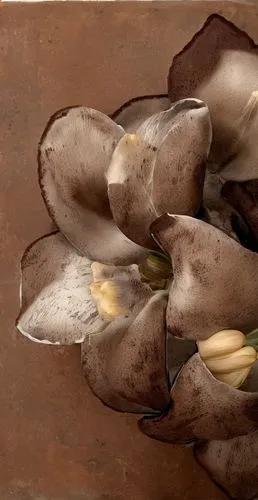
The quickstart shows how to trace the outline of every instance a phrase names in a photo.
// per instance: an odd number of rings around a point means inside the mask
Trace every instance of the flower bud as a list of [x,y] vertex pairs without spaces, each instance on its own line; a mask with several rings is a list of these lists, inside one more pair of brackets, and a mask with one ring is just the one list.
[[235,388],[239,388],[243,383],[246,379],[251,369],[251,366],[248,367],[241,370],[232,372],[230,373],[226,373],[216,374],[216,378],[222,382],[223,382]]
[[213,335],[208,339],[197,343],[199,352],[201,358],[205,360],[211,358],[226,355],[232,353],[236,351],[245,345],[245,336],[242,332],[235,330],[223,330]]
[[256,361],[257,355],[256,350],[250,346],[246,346],[234,352],[224,356],[209,358],[204,360],[207,367],[214,375],[219,374],[228,374],[232,372],[247,368],[252,366]]

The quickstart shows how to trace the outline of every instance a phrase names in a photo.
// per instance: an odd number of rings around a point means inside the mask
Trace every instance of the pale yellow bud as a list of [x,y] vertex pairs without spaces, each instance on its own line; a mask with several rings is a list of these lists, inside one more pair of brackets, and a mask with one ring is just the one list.
[[243,383],[246,379],[251,369],[251,366],[248,367],[238,371],[236,371],[229,373],[224,373],[216,374],[216,378],[222,382],[223,382],[235,388],[239,388]]
[[223,330],[213,335],[208,339],[203,341],[199,341],[197,344],[200,356],[204,360],[220,356],[226,355],[238,350],[245,345],[245,336],[242,332],[235,330]]
[[206,358],[204,361],[207,367],[214,375],[221,374],[229,373],[250,367],[254,364],[257,358],[257,354],[255,349],[250,346],[246,346],[234,352],[224,356],[210,358]]

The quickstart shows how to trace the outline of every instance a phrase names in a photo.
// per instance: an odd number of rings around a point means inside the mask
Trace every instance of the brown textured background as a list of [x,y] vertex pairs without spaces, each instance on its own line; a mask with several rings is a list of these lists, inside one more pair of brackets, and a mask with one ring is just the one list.
[[81,374],[79,348],[55,348],[31,343],[15,332],[14,323],[19,307],[19,259],[24,249],[31,241],[50,229],[50,223],[39,194],[36,171],[36,153],[38,140],[50,115],[59,108],[80,103],[109,112],[132,96],[165,91],[167,71],[173,54],[179,51],[201,25],[209,14],[215,11],[224,14],[255,38],[258,25],[258,8],[229,2],[172,2],[165,3],[97,3],[1,4],[0,9],[0,190],[1,302],[0,395],[0,500],[118,500],[123,499],[146,500],[221,500],[226,497],[210,481],[203,470],[197,466],[189,449],[163,444],[150,440],[138,432],[135,417],[116,413],[103,406],[90,392]]

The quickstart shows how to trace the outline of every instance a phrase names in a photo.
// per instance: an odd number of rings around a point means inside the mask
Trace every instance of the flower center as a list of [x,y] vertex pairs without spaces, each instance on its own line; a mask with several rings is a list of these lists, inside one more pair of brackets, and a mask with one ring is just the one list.
[[99,316],[104,320],[109,322],[117,318],[117,317],[125,315],[129,313],[127,309],[122,307],[120,303],[120,293],[119,286],[115,282],[110,280],[100,281],[93,282],[90,286],[90,290],[93,298],[96,304]]
[[146,260],[139,266],[139,270],[141,278],[141,280],[152,288],[152,290],[164,290],[168,288],[173,277],[172,265],[169,257],[164,254],[160,252],[151,251],[148,256]]

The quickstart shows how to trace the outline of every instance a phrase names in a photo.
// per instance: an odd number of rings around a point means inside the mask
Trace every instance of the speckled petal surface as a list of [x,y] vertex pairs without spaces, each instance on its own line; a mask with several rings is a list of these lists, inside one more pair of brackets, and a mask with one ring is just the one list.
[[[243,134],[239,134],[240,130],[241,117],[253,91],[257,91],[258,52],[253,40],[243,31],[226,19],[219,15],[213,13],[187,45],[174,57],[169,74],[169,95],[172,101],[189,97],[196,97],[205,101],[210,109],[213,131],[213,142],[211,150],[211,158],[217,162],[220,167],[229,159],[236,148],[239,155],[235,157],[234,174],[236,173],[236,168],[245,169],[245,180],[249,179],[250,171],[258,170],[255,160],[257,153],[257,141],[255,140],[256,118],[248,119],[247,126],[241,127]],[[243,167],[240,158],[247,160]],[[247,138],[252,136],[251,143]]]
[[87,258],[80,255],[65,238],[62,234],[58,232],[43,237],[35,242],[25,251],[21,265],[21,311],[17,323],[17,327],[20,332],[31,340],[48,344],[70,344],[82,342],[87,335],[102,328],[102,322],[98,316],[96,308],[92,301],[88,286],[92,280],[91,263]]
[[125,134],[119,142],[113,154],[107,175],[109,200],[114,219],[117,225],[126,236],[138,244],[150,248],[156,248],[156,244],[151,237],[149,230],[151,224],[157,216],[156,210],[153,204],[152,197],[152,189],[153,171],[156,157],[155,152],[156,149],[139,137]]
[[171,389],[171,403],[170,410],[163,416],[153,419],[145,418],[140,421],[140,427],[142,431],[152,437],[163,441],[178,442],[184,442],[195,440],[226,439],[256,431],[258,427],[258,393],[250,393],[235,389],[215,379],[206,367],[198,354],[194,354],[183,367]]
[[148,291],[135,307],[134,314],[128,318],[120,318],[114,321],[100,334],[91,337],[90,342],[86,340],[82,345],[82,365],[85,376],[92,390],[104,403],[113,408],[121,411],[140,412],[164,410],[169,402],[169,392],[168,377],[166,369],[165,334],[165,311],[167,303],[167,297],[162,291],[151,296]]
[[167,211],[173,213],[193,215],[199,210],[202,200],[205,169],[211,141],[211,127],[208,109],[203,102],[196,99],[187,99],[176,103],[167,110],[153,115],[143,122],[134,135],[126,134],[120,140],[113,154],[107,174],[109,199],[112,213],[117,225],[126,236],[138,244],[150,248],[156,247],[148,229],[157,216]]
[[195,455],[198,461],[207,471],[213,480],[219,485],[232,497],[236,499],[247,500],[254,500],[258,495],[258,431],[248,435],[235,438],[230,440],[222,441],[213,441],[200,444],[195,447]]
[[153,189],[152,194],[154,206],[159,214],[166,212],[190,215],[195,215],[201,206],[206,161],[209,153],[212,133],[209,112],[205,103],[197,99],[185,99],[172,104],[171,108],[158,114],[154,115],[144,122],[136,133],[157,149],[155,167],[153,171]]
[[108,166],[114,149],[124,133],[123,129],[102,113],[89,108],[77,107],[61,111],[52,117],[42,137],[39,148],[39,177],[42,194],[50,215],[60,229],[77,249],[91,259],[113,264],[129,265],[141,258],[143,250],[125,237],[116,226],[113,220],[109,205],[105,175]]
[[174,279],[170,289],[167,313],[167,326],[170,333],[181,338],[190,338],[198,340],[202,340],[221,330],[229,328],[239,330],[247,333],[255,329],[258,322],[257,298],[258,294],[258,255],[242,246],[220,230],[202,221],[187,216],[167,215],[162,216],[153,223],[151,229],[155,239],[166,252],[171,256],[174,275]]

